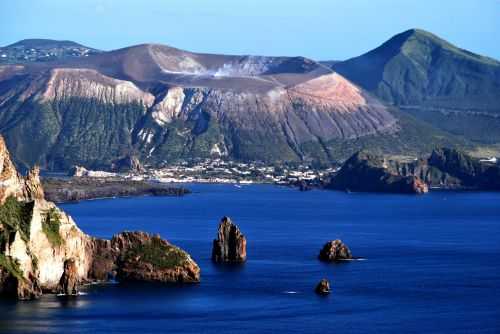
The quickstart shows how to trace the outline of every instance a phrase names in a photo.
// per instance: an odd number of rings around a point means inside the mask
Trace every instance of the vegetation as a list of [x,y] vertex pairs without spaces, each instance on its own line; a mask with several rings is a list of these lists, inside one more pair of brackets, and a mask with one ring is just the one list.
[[387,102],[410,110],[414,116],[450,133],[463,136],[469,139],[486,143],[497,143],[500,139],[499,122],[500,104],[499,86],[500,70],[500,61],[474,54],[458,48],[430,33],[420,30],[409,30],[394,37],[379,47],[359,57],[333,64],[333,68],[343,75]]
[[25,279],[17,261],[13,259],[9,256],[5,256],[5,255],[0,253],[0,268],[2,268],[19,280],[25,280]]
[[62,245],[64,242],[59,232],[60,224],[61,224],[60,220],[60,216],[56,208],[51,208],[46,214],[45,218],[42,222],[42,230],[46,235],[50,243],[55,247]]
[[154,196],[182,196],[189,193],[189,190],[179,187],[171,187],[163,184],[151,183],[144,181],[125,180],[120,178],[95,178],[79,177],[67,179],[53,178],[43,178],[42,181],[46,199],[57,203],[99,198],[137,196],[149,195]]
[[4,243],[8,238],[10,233],[19,231],[24,241],[29,241],[30,223],[32,216],[34,203],[32,202],[26,203],[18,201],[15,197],[9,197],[1,207],[0,205],[0,224],[3,225],[3,230],[0,235],[0,245]]
[[180,249],[172,245],[170,245],[158,238],[152,238],[150,242],[146,244],[142,244],[135,247],[128,251],[126,255],[126,259],[134,258],[139,256],[141,260],[149,263],[158,268],[170,268],[183,265],[187,260],[187,254]]

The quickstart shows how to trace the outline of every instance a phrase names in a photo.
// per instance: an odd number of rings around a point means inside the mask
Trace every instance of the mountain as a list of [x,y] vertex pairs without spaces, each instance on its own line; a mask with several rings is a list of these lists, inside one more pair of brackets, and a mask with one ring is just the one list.
[[0,64],[19,63],[49,61],[71,58],[86,57],[101,52],[99,50],[87,47],[71,41],[62,41],[46,39],[26,39],[4,47],[0,47]]
[[478,55],[459,48],[428,32],[416,29],[411,29],[395,36],[377,48],[361,56],[344,61],[329,63],[331,68],[388,103],[396,106],[402,110],[443,130],[482,143],[500,143],[500,62],[494,59]]
[[88,168],[109,167],[111,162],[128,155],[134,155],[147,164],[157,165],[183,159],[218,157],[241,160],[280,161],[331,161],[342,157],[335,150],[338,142],[351,141],[372,136],[385,136],[390,138],[401,129],[397,119],[383,103],[327,67],[315,61],[301,57],[236,56],[193,53],[158,44],[145,44],[83,57],[65,58],[50,62],[32,62],[0,66],[0,131],[10,146],[17,163],[23,166],[37,164],[53,170],[67,169],[73,165],[82,165]]

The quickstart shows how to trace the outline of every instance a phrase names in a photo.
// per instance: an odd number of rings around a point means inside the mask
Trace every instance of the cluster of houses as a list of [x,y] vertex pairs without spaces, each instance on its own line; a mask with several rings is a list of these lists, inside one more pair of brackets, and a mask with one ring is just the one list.
[[213,160],[205,160],[195,164],[181,163],[177,165],[172,165],[149,171],[149,177],[153,180],[160,182],[185,182],[208,183],[234,183],[238,184],[261,183],[292,184],[302,180],[313,180],[321,178],[324,175],[335,171],[337,169],[332,168],[321,170],[314,169],[306,165],[299,165],[292,167],[286,166],[286,167],[270,165],[266,165],[262,163],[247,163],[230,161],[226,161],[219,159]]
[[247,163],[231,161],[226,161],[219,159],[209,160],[207,159],[193,163],[183,162],[172,165],[166,165],[161,168],[147,168],[142,172],[132,172],[125,174],[110,173],[102,171],[91,171],[81,167],[76,167],[69,175],[74,176],[99,177],[122,177],[134,180],[146,180],[164,183],[226,183],[243,184],[260,183],[283,184],[283,185],[294,184],[301,181],[312,181],[319,180],[323,177],[339,170],[337,168],[315,169],[307,165],[286,166],[272,165],[267,165],[263,163]]
[[91,49],[83,47],[55,48],[48,49],[46,48],[26,48],[23,46],[17,46],[1,49],[0,50],[0,62],[26,62],[45,61],[69,57],[85,57],[91,55],[94,51]]

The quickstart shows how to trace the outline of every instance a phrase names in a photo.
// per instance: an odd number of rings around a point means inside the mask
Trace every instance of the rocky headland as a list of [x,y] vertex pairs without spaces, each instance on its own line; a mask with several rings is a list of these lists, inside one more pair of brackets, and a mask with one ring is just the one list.
[[237,225],[234,224],[229,217],[223,217],[219,225],[217,239],[213,239],[212,260],[217,263],[242,263],[246,261],[246,238],[241,232]]
[[32,169],[25,178],[17,172],[2,137],[0,137],[0,294],[23,300],[38,298],[44,293],[56,293],[75,294],[81,284],[97,281],[103,281],[113,277],[120,281],[130,280],[191,283],[200,281],[200,270],[189,254],[157,236],[152,236],[142,232],[126,232],[116,235],[110,240],[93,238],[80,230],[71,217],[51,202],[45,199],[38,168]]
[[58,203],[69,202],[102,198],[119,197],[144,196],[183,196],[190,193],[188,189],[181,187],[174,187],[159,183],[132,180],[118,177],[81,177],[76,176],[69,178],[42,178],[42,182],[45,193],[45,198],[50,201]]
[[414,175],[400,175],[388,169],[382,157],[380,157],[365,151],[360,151],[355,154],[345,162],[339,172],[332,177],[329,183],[327,183],[326,188],[340,190],[362,192],[406,193],[411,194],[419,194],[428,192],[428,187],[424,182]]
[[455,149],[447,148],[440,148],[434,150],[428,158],[417,159],[409,162],[388,159],[383,156],[364,151],[358,152],[346,161],[339,172],[332,175],[324,184],[325,188],[330,189],[361,192],[376,192],[421,194],[426,193],[432,188],[462,190],[481,190],[496,191],[500,190],[500,165],[479,160]]

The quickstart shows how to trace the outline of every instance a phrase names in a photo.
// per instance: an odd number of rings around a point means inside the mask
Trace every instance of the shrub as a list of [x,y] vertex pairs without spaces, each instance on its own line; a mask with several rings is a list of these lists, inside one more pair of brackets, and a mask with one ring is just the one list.
[[59,233],[59,229],[61,224],[60,220],[60,216],[55,208],[51,208],[46,214],[46,216],[42,223],[42,229],[51,244],[56,247],[62,245],[64,241]]
[[29,240],[30,222],[32,217],[34,202],[29,202],[27,203],[18,201],[15,197],[8,197],[5,202],[0,208],[0,223],[4,228],[0,236],[0,244],[3,244],[8,238],[9,233],[20,231],[22,239],[27,242]]
[[138,245],[127,252],[127,258],[140,256],[141,261],[147,262],[158,268],[170,268],[183,265],[187,260],[187,256],[185,252],[174,246],[164,243],[160,238],[153,238],[149,243]]

